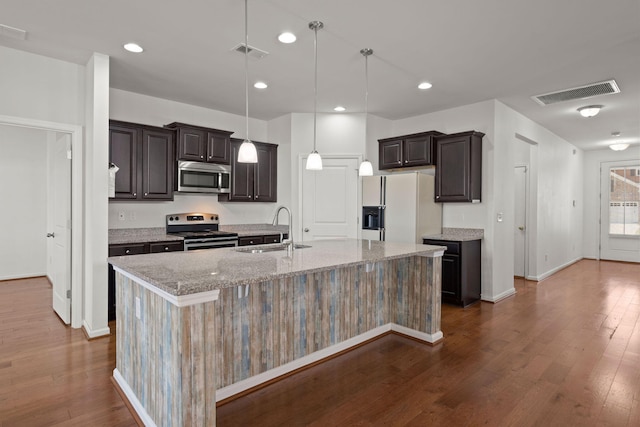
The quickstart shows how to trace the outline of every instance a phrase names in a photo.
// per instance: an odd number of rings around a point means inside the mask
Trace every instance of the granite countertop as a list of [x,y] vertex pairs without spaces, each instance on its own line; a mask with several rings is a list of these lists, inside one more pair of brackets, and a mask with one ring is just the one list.
[[[442,256],[445,247],[408,243],[397,243],[350,239],[343,240],[321,240],[309,242],[310,247],[295,250],[290,258],[285,250],[261,253],[240,252],[238,248],[228,248],[115,257],[109,258],[109,262],[115,267],[173,296],[183,296],[241,285],[255,284],[279,278],[294,276],[299,274],[416,255]],[[244,247],[244,251],[280,246],[276,244]]]
[[464,241],[481,240],[483,239],[484,231],[483,229],[459,228],[443,228],[443,233],[435,235],[423,235],[422,238],[425,239],[441,240],[452,241]]
[[166,230],[163,226],[156,228],[138,228],[116,229],[109,229],[108,234],[108,244],[127,244],[166,241],[183,241],[182,237],[175,236],[166,234]]
[[222,231],[237,233],[239,237],[248,236],[265,235],[285,233],[284,234],[288,233],[288,225],[278,225],[274,226],[270,224],[238,224],[236,225],[222,225],[218,228]]

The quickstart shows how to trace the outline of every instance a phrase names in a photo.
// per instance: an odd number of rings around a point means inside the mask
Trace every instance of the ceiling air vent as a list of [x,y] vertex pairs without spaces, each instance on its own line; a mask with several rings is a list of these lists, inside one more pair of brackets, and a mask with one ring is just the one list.
[[545,94],[533,96],[532,99],[538,103],[544,106],[560,102],[580,99],[584,99],[602,95],[618,93],[621,92],[614,79],[606,81],[600,82],[574,88],[563,90]]
[[[248,45],[248,56],[257,59],[261,59],[269,54],[268,52],[259,49],[252,46]],[[232,51],[235,51],[240,53],[244,55],[245,54],[246,44],[242,43],[232,48]]]

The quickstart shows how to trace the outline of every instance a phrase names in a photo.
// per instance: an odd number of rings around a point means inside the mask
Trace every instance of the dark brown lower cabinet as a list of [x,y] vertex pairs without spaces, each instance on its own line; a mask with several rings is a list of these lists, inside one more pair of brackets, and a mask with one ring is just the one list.
[[[108,257],[121,256],[177,251],[184,251],[184,243],[181,241],[162,241],[160,242],[146,242],[127,244],[110,244],[108,250]],[[110,263],[108,269],[108,321],[116,320],[115,272]]]
[[[238,242],[238,246],[258,245],[263,244],[267,244],[280,243],[281,241],[280,234],[272,234],[268,235],[261,235],[247,236],[239,237]],[[287,234],[284,234],[283,238],[287,238]]]
[[479,300],[481,295],[481,240],[461,241],[423,239],[424,244],[443,246],[448,247],[442,258],[442,302],[458,305],[465,307]]

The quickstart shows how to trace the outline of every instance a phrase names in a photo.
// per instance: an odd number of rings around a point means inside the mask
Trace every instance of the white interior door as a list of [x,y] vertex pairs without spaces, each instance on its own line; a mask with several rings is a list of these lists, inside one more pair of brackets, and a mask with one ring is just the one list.
[[71,142],[69,134],[58,134],[55,139],[51,152],[49,172],[49,206],[53,229],[49,231],[47,235],[53,243],[48,245],[48,259],[50,264],[48,268],[49,276],[53,286],[53,309],[66,324],[70,324],[71,299],[67,295],[71,288],[71,169]]
[[305,169],[306,159],[303,159],[300,174],[302,178],[302,219],[300,223],[302,227],[301,237],[304,241],[324,239],[357,238],[358,198],[358,158],[329,158],[323,157],[323,171],[309,171]]
[[630,160],[632,161],[606,162],[601,163],[601,220],[600,259],[634,262],[640,262],[640,160]]
[[527,182],[527,166],[516,166],[514,172],[514,228],[514,275],[520,277],[526,277],[526,218]]

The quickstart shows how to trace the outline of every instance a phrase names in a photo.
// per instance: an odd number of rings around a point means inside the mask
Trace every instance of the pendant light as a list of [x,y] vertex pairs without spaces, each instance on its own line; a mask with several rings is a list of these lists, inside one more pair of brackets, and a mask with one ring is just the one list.
[[[365,125],[366,125],[368,113],[368,56],[373,54],[373,50],[369,48],[360,49],[360,53],[364,56],[365,60]],[[365,137],[365,149],[364,151],[365,157],[364,161],[360,164],[359,171],[359,176],[373,176],[373,170],[371,162],[368,160],[366,155],[367,151],[367,142]],[[365,128],[365,136],[366,134],[366,126]]]
[[248,93],[249,89],[248,76],[248,53],[249,49],[248,40],[248,0],[245,0],[245,76],[245,104],[246,126],[245,140],[242,143],[239,149],[237,162],[242,163],[257,163],[257,153],[256,148],[249,138],[249,110]]
[[313,21],[308,24],[309,28],[310,29],[314,30],[315,37],[314,38],[314,59],[315,64],[314,77],[314,114],[313,137],[313,150],[307,158],[306,167],[307,170],[322,170],[322,159],[316,149],[317,135],[317,61],[317,33],[318,29],[322,29],[324,25],[321,21]]

